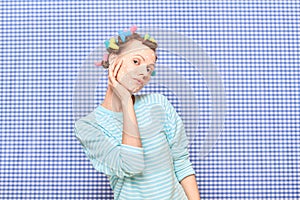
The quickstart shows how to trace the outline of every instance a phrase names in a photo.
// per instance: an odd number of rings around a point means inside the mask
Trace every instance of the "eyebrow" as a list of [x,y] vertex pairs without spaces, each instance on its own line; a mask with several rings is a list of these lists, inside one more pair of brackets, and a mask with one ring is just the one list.
[[[145,62],[145,59],[142,55],[138,54],[134,54],[137,56],[138,56],[142,57]],[[155,63],[152,63],[147,66],[152,65],[155,67]],[[157,61],[157,57],[156,55],[156,59]]]
[[143,58],[144,62],[145,61],[144,57],[139,54],[135,54]]
[[150,64],[147,66],[151,66],[155,67],[155,64]]

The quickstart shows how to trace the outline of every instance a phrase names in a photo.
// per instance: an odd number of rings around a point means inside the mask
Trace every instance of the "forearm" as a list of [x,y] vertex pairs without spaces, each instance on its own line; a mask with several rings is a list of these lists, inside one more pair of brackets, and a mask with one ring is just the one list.
[[123,119],[123,125],[122,140],[122,144],[126,144],[132,146],[138,147],[142,147],[138,125],[135,112],[134,110],[134,106],[132,101],[131,99],[127,101],[129,102],[124,102],[122,103]]
[[193,174],[191,175],[190,175],[181,180],[180,184],[181,184],[189,200],[200,200],[200,192],[199,192],[197,184],[195,175]]

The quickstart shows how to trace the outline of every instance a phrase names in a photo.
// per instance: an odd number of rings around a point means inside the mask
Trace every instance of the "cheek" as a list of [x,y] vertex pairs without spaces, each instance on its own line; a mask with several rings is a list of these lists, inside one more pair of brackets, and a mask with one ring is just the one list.
[[128,74],[129,67],[128,63],[124,62],[123,63],[121,67],[120,67],[117,73],[118,73],[118,78],[121,78],[126,76],[126,74]]
[[130,85],[132,81],[131,78],[133,73],[134,75],[134,70],[129,68],[126,64],[123,64],[118,73],[118,78],[119,82],[123,82],[121,83],[126,84],[130,83]]
[[127,74],[127,69],[123,66],[119,69],[118,74],[118,76],[122,77]]
[[129,60],[125,59],[124,61],[123,59],[123,63],[119,71],[120,74],[123,75],[124,75],[131,71],[133,67]]

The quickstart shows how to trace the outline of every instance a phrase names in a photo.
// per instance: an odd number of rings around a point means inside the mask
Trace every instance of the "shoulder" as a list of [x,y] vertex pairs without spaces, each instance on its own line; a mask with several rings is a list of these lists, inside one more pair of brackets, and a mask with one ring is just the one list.
[[77,131],[82,130],[86,130],[91,128],[95,128],[96,126],[96,122],[95,111],[93,111],[87,115],[82,117],[75,121],[74,126]]
[[165,105],[166,102],[167,104],[168,98],[163,95],[159,93],[150,93],[148,94],[144,94],[140,95],[140,99],[145,103],[154,104],[156,103]]

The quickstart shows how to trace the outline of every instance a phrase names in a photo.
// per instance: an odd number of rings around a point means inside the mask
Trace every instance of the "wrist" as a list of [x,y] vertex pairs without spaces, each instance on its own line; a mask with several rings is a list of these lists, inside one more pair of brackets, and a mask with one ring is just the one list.
[[124,106],[133,105],[134,101],[133,100],[134,96],[132,95],[131,95],[127,97],[122,99],[121,102],[122,106]]
[[128,97],[130,98],[125,99],[121,101],[122,107],[127,107],[133,105],[133,101],[132,98]]

